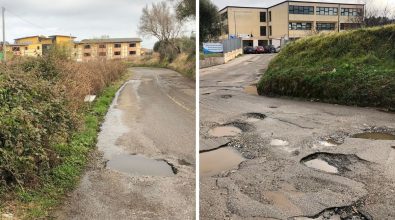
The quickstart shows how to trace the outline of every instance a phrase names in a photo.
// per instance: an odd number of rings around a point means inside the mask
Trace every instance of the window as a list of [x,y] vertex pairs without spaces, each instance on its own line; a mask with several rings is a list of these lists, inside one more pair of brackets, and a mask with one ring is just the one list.
[[101,44],[100,43],[99,48],[106,48],[106,45],[105,44]]
[[37,50],[40,50],[40,46],[37,46]]
[[311,22],[290,22],[289,25],[289,30],[311,30],[312,24]]
[[269,21],[270,23],[272,19],[271,16],[271,11],[269,11]]
[[130,42],[129,47],[136,47],[136,44],[135,43],[131,43]]
[[344,16],[361,16],[362,13],[360,12],[362,12],[361,9],[355,8],[341,8],[341,15]]
[[314,14],[314,7],[312,6],[300,6],[290,5],[289,8],[289,14]]
[[316,29],[317,31],[326,30],[335,30],[335,23],[317,23],[316,25]]
[[28,50],[28,47],[25,47],[25,50]]
[[266,12],[260,12],[260,22],[266,22]]
[[87,57],[91,56],[91,54],[89,53],[84,53],[84,56]]
[[77,48],[77,45],[74,45],[74,48]]
[[260,26],[260,36],[266,36],[266,26]]
[[120,48],[121,46],[121,44],[114,44],[115,49],[116,48]]
[[114,55],[121,55],[121,52],[120,51],[116,51],[115,53],[114,51]]
[[135,55],[136,53],[136,51],[129,51],[129,55]]
[[272,26],[269,26],[269,36],[273,35],[272,34]]
[[340,30],[347,30],[360,28],[361,24],[357,23],[341,23],[340,26]]
[[20,51],[20,47],[12,47],[12,51]]
[[84,49],[90,49],[92,47],[89,45],[84,45]]
[[106,52],[99,52],[99,56],[106,56]]
[[319,15],[337,15],[338,13],[338,8],[330,7],[317,7],[316,10],[316,14]]

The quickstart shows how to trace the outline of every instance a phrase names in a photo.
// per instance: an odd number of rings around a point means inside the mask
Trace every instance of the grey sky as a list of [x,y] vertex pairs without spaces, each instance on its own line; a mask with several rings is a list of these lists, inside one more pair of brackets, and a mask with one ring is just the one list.
[[[6,7],[6,40],[10,42],[19,37],[34,35],[48,35],[59,34],[68,35],[72,34],[80,40],[86,38],[99,37],[103,35],[108,35],[111,37],[140,37],[138,34],[138,24],[142,9],[147,4],[160,1],[161,0],[0,0],[0,5]],[[151,48],[156,40],[155,38],[148,39],[143,37],[143,47]],[[185,29],[185,34],[189,35],[191,31],[195,29],[193,24],[189,23]]]
[[[285,1],[283,0],[212,0],[213,3],[217,5],[219,9],[221,9],[227,6],[236,6],[257,7],[266,7]],[[372,4],[376,6],[377,7],[383,7],[388,4],[392,9],[393,10],[395,10],[395,0],[318,0],[316,1],[325,2],[329,2],[354,3],[358,3],[369,2],[366,4]],[[306,1],[313,1],[311,0],[303,0]]]

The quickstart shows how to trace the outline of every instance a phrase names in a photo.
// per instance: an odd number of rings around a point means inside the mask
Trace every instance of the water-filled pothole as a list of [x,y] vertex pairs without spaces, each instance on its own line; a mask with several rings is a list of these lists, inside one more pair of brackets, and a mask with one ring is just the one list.
[[200,176],[211,176],[222,173],[221,172],[230,170],[238,167],[239,164],[245,160],[236,150],[230,147],[222,147],[224,148],[219,148],[215,150],[205,152],[200,154]]
[[338,207],[326,209],[318,214],[314,216],[306,217],[296,217],[290,219],[297,220],[372,220],[373,218],[367,213],[357,208],[357,206],[346,206],[344,207]]
[[221,95],[221,98],[225,99],[229,99],[232,98],[232,95],[227,94],[225,95]]
[[270,145],[275,146],[285,146],[289,145],[289,142],[284,140],[278,139],[272,139],[270,143]]
[[395,140],[395,135],[389,133],[379,132],[363,132],[365,133],[360,133],[352,135],[353,138],[369,139],[374,140]]
[[305,157],[301,159],[301,163],[302,163],[308,167],[325,172],[330,173],[343,173],[347,171],[351,171],[351,169],[352,165],[357,163],[366,162],[355,155],[338,154],[334,154],[322,152],[318,152]]
[[252,85],[244,87],[244,92],[248,94],[254,95],[258,95],[258,93],[256,85]]
[[114,170],[134,176],[173,176],[177,173],[177,169],[171,164],[164,160],[160,160],[150,159],[140,155],[117,155],[107,162],[106,167],[110,169]]
[[251,113],[246,113],[242,115],[245,117],[246,117],[248,122],[256,122],[262,120],[266,118],[266,115],[262,114],[263,113],[249,112]]
[[242,133],[242,130],[236,127],[232,126],[219,126],[221,127],[216,127],[209,130],[209,135],[215,137],[225,137],[236,136],[241,133]]

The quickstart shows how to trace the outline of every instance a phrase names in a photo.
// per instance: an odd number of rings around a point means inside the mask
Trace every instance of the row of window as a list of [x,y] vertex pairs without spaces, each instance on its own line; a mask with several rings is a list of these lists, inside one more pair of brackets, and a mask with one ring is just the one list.
[[[99,52],[98,55],[101,56],[107,56],[107,53],[105,52]],[[113,55],[117,56],[121,55],[121,52],[119,51],[117,51],[113,53],[115,54]],[[136,53],[136,51],[129,51],[129,55],[135,55]],[[91,53],[84,53],[84,56],[87,57],[91,56]]]
[[[290,5],[289,8],[289,14],[308,14],[313,15],[314,13],[314,6],[300,6]],[[338,15],[338,8],[332,7],[317,7],[316,10],[316,14],[319,15]],[[362,9],[358,8],[341,8],[341,15],[344,16],[361,16],[362,14]]]
[[[114,48],[121,48],[121,44],[117,43],[115,45],[114,43]],[[91,47],[91,45],[84,45],[84,49],[90,49]],[[129,47],[136,47],[136,44],[135,43],[131,43],[130,42]],[[100,43],[99,48],[106,48],[106,45],[105,44],[101,44]]]
[[[312,23],[310,22],[290,22],[289,25],[289,30],[311,30],[312,28]],[[316,25],[316,29],[317,31],[328,30],[335,30],[336,26],[335,23],[317,23]]]

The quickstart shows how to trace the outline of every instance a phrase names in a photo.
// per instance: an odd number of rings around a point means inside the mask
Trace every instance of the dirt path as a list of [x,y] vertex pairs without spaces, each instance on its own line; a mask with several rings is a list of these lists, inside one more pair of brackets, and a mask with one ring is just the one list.
[[[352,219],[395,219],[395,161],[395,141],[391,140],[395,134],[395,114],[384,113],[374,109],[343,106],[281,98],[259,97],[253,87],[264,71],[273,55],[245,55],[227,64],[202,70],[200,81],[200,137],[201,163],[206,163],[203,168],[208,172],[200,174],[200,213],[201,219]],[[236,150],[243,159],[235,159],[239,163],[231,164],[222,156]],[[380,140],[357,138],[352,136],[363,132],[376,133],[367,135]],[[227,127],[219,131],[217,127]],[[223,149],[219,154],[216,149]],[[217,171],[218,166],[223,170]]]
[[54,214],[57,219],[194,219],[195,211],[195,94],[194,83],[171,70],[148,68],[133,68],[133,77],[120,89],[107,114],[98,138],[98,151],[101,155],[97,157],[83,177],[78,187],[70,196],[63,208]]

